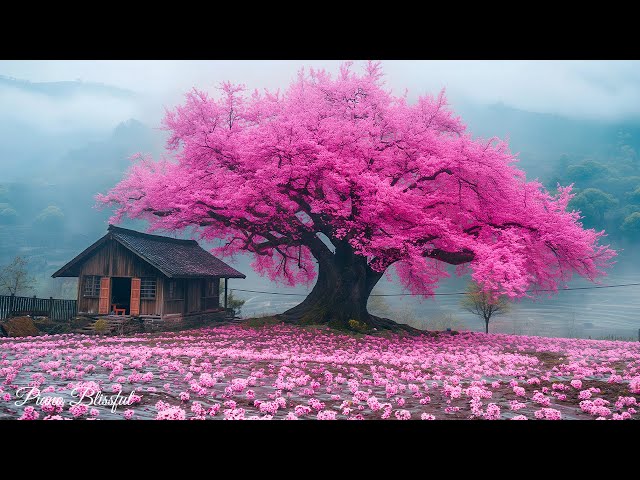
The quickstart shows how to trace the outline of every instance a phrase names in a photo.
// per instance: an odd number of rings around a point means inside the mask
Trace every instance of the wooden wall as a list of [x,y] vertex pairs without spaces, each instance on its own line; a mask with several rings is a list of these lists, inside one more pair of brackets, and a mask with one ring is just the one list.
[[183,313],[192,313],[201,311],[203,281],[202,279],[191,279],[186,282],[186,298],[187,302],[186,307],[186,311]]
[[[213,280],[216,287],[214,297],[204,297],[206,279],[178,279],[174,280],[165,278],[163,288],[166,293],[165,298],[164,314],[187,314],[215,309],[219,308],[219,278]],[[181,299],[172,299],[168,298],[169,284],[172,280],[178,282],[183,293]]]
[[84,297],[84,277],[88,275],[96,275],[102,277],[157,277],[157,283],[156,300],[141,300],[140,307],[140,314],[147,315],[161,314],[162,297],[164,281],[164,276],[156,269],[116,241],[109,240],[84,261],[80,268],[78,287],[78,312],[98,314],[99,298]]
[[81,275],[94,275],[116,277],[150,277],[162,275],[157,269],[156,269],[116,241],[110,240],[101,247],[88,258],[81,267]]

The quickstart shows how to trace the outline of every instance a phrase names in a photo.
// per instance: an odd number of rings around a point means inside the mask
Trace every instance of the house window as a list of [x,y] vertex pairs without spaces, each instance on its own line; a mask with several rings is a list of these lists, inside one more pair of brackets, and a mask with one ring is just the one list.
[[181,282],[175,280],[171,280],[168,284],[168,300],[183,300],[183,291]]
[[152,300],[156,299],[156,278],[152,277],[147,278],[142,278],[141,281],[140,293],[141,299]]
[[99,297],[100,291],[100,276],[84,276],[84,297]]

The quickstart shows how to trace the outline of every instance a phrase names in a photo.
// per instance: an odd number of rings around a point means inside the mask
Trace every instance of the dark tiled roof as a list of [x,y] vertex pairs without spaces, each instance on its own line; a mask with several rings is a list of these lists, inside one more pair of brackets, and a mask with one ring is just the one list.
[[67,276],[65,270],[72,268],[77,262],[82,260],[91,253],[98,244],[110,237],[117,241],[170,278],[205,277],[212,276],[234,278],[246,278],[246,276],[204,250],[195,240],[181,240],[163,236],[147,234],[132,230],[110,225],[108,229],[108,234],[83,252],[66,265],[56,272],[52,276]]

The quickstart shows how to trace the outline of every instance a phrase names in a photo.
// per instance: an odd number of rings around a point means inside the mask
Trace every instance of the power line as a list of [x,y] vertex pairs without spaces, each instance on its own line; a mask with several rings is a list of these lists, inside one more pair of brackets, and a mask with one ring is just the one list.
[[259,291],[250,290],[238,289],[234,288],[228,290],[233,291],[238,291],[247,292],[258,293],[276,295],[298,296],[306,296],[309,294],[307,293],[302,294],[288,293],[271,292]]
[[[630,283],[628,284],[609,285],[582,287],[576,287],[557,290],[557,293],[565,291],[611,288],[634,286],[640,286],[640,283]],[[256,293],[275,295],[296,296],[306,296],[310,293],[300,293],[302,294],[259,291],[239,289],[229,289],[232,291],[238,291]],[[418,296],[423,294],[407,293],[400,293],[398,294],[372,294],[371,297],[402,296]],[[435,293],[432,295],[437,296],[464,295],[467,292],[452,292],[448,293]],[[554,292],[554,290],[547,289],[545,290],[538,290],[534,292]],[[527,293],[534,293],[530,289]]]

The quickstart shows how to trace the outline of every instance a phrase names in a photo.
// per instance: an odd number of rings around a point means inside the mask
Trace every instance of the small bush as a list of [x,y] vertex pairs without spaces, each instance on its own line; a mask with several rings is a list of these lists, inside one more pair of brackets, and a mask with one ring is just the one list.
[[349,319],[348,323],[351,329],[352,329],[359,332],[365,332],[370,329],[369,328],[367,324],[354,319]]
[[108,328],[108,324],[106,320],[101,318],[95,322],[95,323],[93,327],[95,331],[101,334],[102,334],[106,332]]

